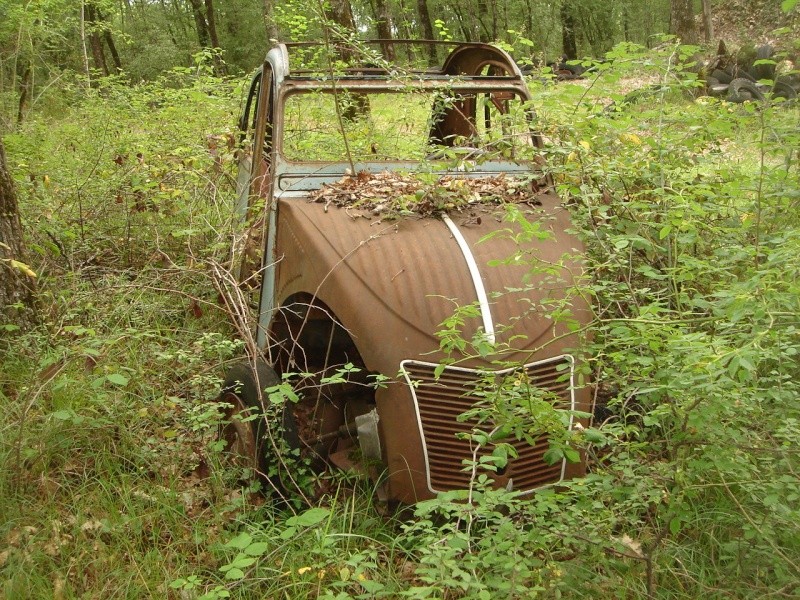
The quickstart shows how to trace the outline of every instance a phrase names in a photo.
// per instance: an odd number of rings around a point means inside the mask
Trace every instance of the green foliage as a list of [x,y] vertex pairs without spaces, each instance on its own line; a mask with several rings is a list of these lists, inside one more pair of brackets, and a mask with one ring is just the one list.
[[[468,435],[492,450],[463,466],[473,474],[471,490],[443,495],[391,520],[381,515],[365,482],[340,481],[318,506],[282,512],[245,488],[233,489],[219,461],[217,392],[224,364],[242,350],[218,306],[213,267],[227,257],[233,186],[229,183],[232,155],[224,141],[241,93],[200,65],[168,74],[156,85],[128,86],[110,82],[94,90],[67,81],[52,94],[60,117],[35,115],[5,140],[33,253],[28,265],[40,278],[45,325],[38,332],[1,338],[0,407],[0,595],[11,598],[73,597],[306,598],[757,597],[796,595],[799,576],[798,389],[800,245],[797,105],[733,105],[707,98],[691,99],[692,77],[681,70],[692,50],[665,46],[657,53],[618,46],[586,83],[531,82],[550,172],[587,247],[587,276],[572,293],[592,297],[591,383],[602,409],[593,428],[566,430],[567,412],[510,380],[486,387],[471,417],[500,426],[491,436],[478,427]],[[488,474],[513,457],[508,437],[533,437],[544,428],[554,439],[552,459],[587,453],[589,475],[528,495],[488,488]],[[482,336],[464,341],[462,332],[475,307],[463,307],[444,324],[439,340],[454,358],[496,351]],[[547,228],[512,211],[506,217],[511,235],[544,236]],[[631,87],[655,83],[654,94],[636,105],[621,102]],[[565,305],[536,306],[569,324]],[[281,404],[295,392],[286,381],[271,392]],[[355,367],[345,364],[328,382],[346,381]],[[549,275],[534,258],[521,254],[533,273]]]
[[[797,529],[790,521],[798,486],[782,487],[796,471],[797,455],[782,450],[796,432],[797,331],[796,244],[798,221],[793,218],[798,189],[796,110],[782,105],[734,106],[710,100],[669,102],[671,89],[686,79],[672,60],[692,52],[668,48],[657,74],[662,90],[652,103],[608,117],[599,113],[603,96],[601,75],[590,94],[582,93],[568,127],[544,97],[540,116],[556,124],[564,148],[553,148],[553,172],[566,198],[572,200],[589,249],[596,310],[595,342],[600,391],[617,417],[610,430],[624,436],[603,459],[603,470],[627,480],[619,462],[637,445],[647,458],[632,474],[641,477],[642,469],[662,487],[666,500],[652,508],[633,539],[652,539],[642,544],[646,556],[658,550],[656,572],[646,583],[674,591],[710,587],[754,595],[786,585],[796,575]],[[746,562],[741,559],[744,546],[748,547]],[[666,568],[671,560],[681,566]]]
[[[6,140],[9,151],[26,158],[12,166],[29,215],[28,224],[44,235],[32,242],[32,250],[57,262],[50,268],[67,268],[86,265],[87,260],[97,267],[109,266],[110,259],[116,267],[139,267],[153,260],[157,252],[165,262],[173,250],[213,239],[217,231],[206,215],[222,209],[219,185],[228,186],[228,174],[223,171],[231,159],[230,126],[203,130],[209,120],[221,123],[233,123],[231,97],[237,93],[229,84],[208,77],[201,64],[193,71],[176,70],[158,82],[133,88],[111,82],[96,90],[67,89],[76,96],[74,104],[66,109],[58,131],[47,135],[52,126],[47,120],[33,119]],[[122,246],[127,252],[116,252]]]
[[[218,460],[212,443],[218,424],[219,365],[241,352],[241,343],[232,341],[206,265],[226,257],[229,212],[221,197],[229,188],[230,153],[224,141],[225,129],[208,128],[208,119],[231,123],[235,90],[227,83],[201,75],[176,73],[157,86],[128,87],[111,82],[96,91],[67,86],[62,92],[63,118],[33,117],[6,139],[31,251],[30,261],[40,274],[44,326],[39,331],[1,340],[0,405],[6,415],[0,425],[0,500],[2,552],[0,596],[17,598],[93,594],[116,587],[128,598],[167,595],[159,573],[170,560],[175,565],[202,557],[205,540],[214,540],[226,520],[218,515],[245,505],[245,496],[226,491],[219,473],[207,480],[208,465]],[[218,512],[195,521],[211,502]],[[142,575],[130,581],[131,565]],[[166,562],[161,553],[176,553]]]

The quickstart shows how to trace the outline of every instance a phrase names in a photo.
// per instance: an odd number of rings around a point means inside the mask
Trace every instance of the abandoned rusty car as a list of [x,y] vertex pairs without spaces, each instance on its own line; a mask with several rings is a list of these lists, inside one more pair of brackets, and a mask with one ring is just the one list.
[[[479,472],[492,485],[526,493],[581,474],[585,467],[575,451],[553,453],[546,425],[519,417],[535,399],[556,407],[565,429],[573,429],[590,410],[590,393],[579,383],[581,328],[590,320],[587,302],[575,289],[581,273],[582,243],[570,233],[570,220],[543,166],[530,93],[517,65],[504,50],[478,43],[439,43],[423,56],[443,55],[438,67],[403,67],[384,59],[386,46],[366,44],[335,52],[321,44],[281,44],[272,48],[252,81],[241,118],[237,209],[243,232],[236,245],[235,274],[257,314],[254,338],[258,356],[232,367],[219,398],[227,410],[223,434],[230,452],[272,487],[284,491],[299,481],[298,467],[357,469],[373,478],[378,495],[394,502],[412,503],[473,485]],[[494,400],[511,389],[517,397],[511,427]],[[413,57],[414,45],[394,40],[392,52]]]

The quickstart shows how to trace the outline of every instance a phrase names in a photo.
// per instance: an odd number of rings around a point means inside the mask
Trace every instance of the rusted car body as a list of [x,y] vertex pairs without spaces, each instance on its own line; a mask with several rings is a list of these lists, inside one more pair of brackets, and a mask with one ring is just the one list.
[[[528,112],[529,91],[517,66],[505,52],[489,45],[469,43],[445,46],[449,53],[440,67],[405,71],[401,77],[382,64],[339,69],[335,77],[292,67],[289,54],[308,46],[279,45],[273,48],[253,81],[240,124],[243,143],[240,153],[239,212],[250,226],[244,243],[259,245],[257,268],[243,267],[239,278],[257,283],[258,347],[277,374],[304,373],[296,382],[302,443],[331,465],[353,467],[366,456],[388,499],[410,503],[450,490],[467,489],[475,475],[464,463],[492,450],[458,434],[470,431],[471,424],[458,418],[476,403],[475,384],[488,373],[519,378],[534,387],[549,390],[566,410],[590,412],[589,390],[578,385],[577,330],[590,319],[585,299],[571,291],[580,273],[581,242],[569,233],[570,218],[536,161],[503,155],[457,156],[476,130],[489,129],[489,110],[503,112],[508,98],[518,99]],[[350,98],[380,96],[401,98],[408,90],[440,103],[427,118],[425,147],[442,147],[448,159],[434,153],[410,158],[377,156],[375,141],[361,155],[304,159],[304,146],[294,141],[303,127],[322,129],[318,118],[309,116],[307,124],[289,125],[288,109],[301,95],[348,94]],[[520,177],[536,188],[535,200],[520,208],[538,225],[539,235],[524,237],[522,227],[503,220],[499,206],[484,207],[478,202],[466,212],[443,210],[425,218],[407,212],[388,216],[377,207],[366,211],[309,200],[316,193],[350,176],[421,171],[430,176],[457,178]],[[527,492],[583,473],[583,462],[543,461],[549,439],[543,435],[532,445],[523,440],[507,439],[519,456],[489,474],[497,486]],[[445,353],[439,332],[458,306],[475,307],[456,327],[467,342],[484,341],[490,352]],[[560,322],[547,307],[566,306],[570,318]],[[524,142],[535,151],[542,141],[528,129]],[[347,364],[348,381],[327,382]],[[369,383],[376,373],[386,378],[380,386]],[[377,107],[379,99],[359,106],[359,111]],[[342,126],[344,108],[337,109],[338,129]],[[570,416],[570,428],[579,420]]]

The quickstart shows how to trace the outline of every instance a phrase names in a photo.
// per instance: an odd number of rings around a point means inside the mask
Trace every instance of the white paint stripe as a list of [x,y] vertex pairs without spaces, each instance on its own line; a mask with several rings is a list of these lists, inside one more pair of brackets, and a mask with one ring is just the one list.
[[453,235],[457,242],[467,263],[479,303],[481,313],[486,337],[491,344],[495,344],[495,331],[488,298],[481,276],[479,269],[469,245],[457,226],[447,214],[442,215],[443,220]]

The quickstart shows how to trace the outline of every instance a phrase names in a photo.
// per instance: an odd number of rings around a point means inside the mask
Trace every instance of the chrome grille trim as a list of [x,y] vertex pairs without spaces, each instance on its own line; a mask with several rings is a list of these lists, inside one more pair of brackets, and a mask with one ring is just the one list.
[[[499,370],[473,369],[446,365],[438,380],[433,373],[439,364],[414,360],[404,360],[399,367],[411,391],[423,451],[428,489],[433,493],[468,488],[470,474],[463,471],[462,460],[471,458],[470,442],[454,437],[457,432],[470,430],[468,424],[457,422],[456,417],[471,408],[475,401],[468,388],[483,375],[490,373],[499,377],[524,370],[537,386],[549,390],[562,398],[564,407],[574,411],[576,407],[575,386],[575,361],[573,356],[565,354],[516,367]],[[520,457],[509,461],[509,470],[514,481],[514,489],[526,493],[563,481],[567,460],[548,466],[541,459],[548,446],[547,436],[541,436],[533,446],[523,441],[511,441]],[[569,377],[559,382],[566,372],[557,370],[558,365],[567,365]],[[569,430],[573,428],[574,416],[570,415]]]

